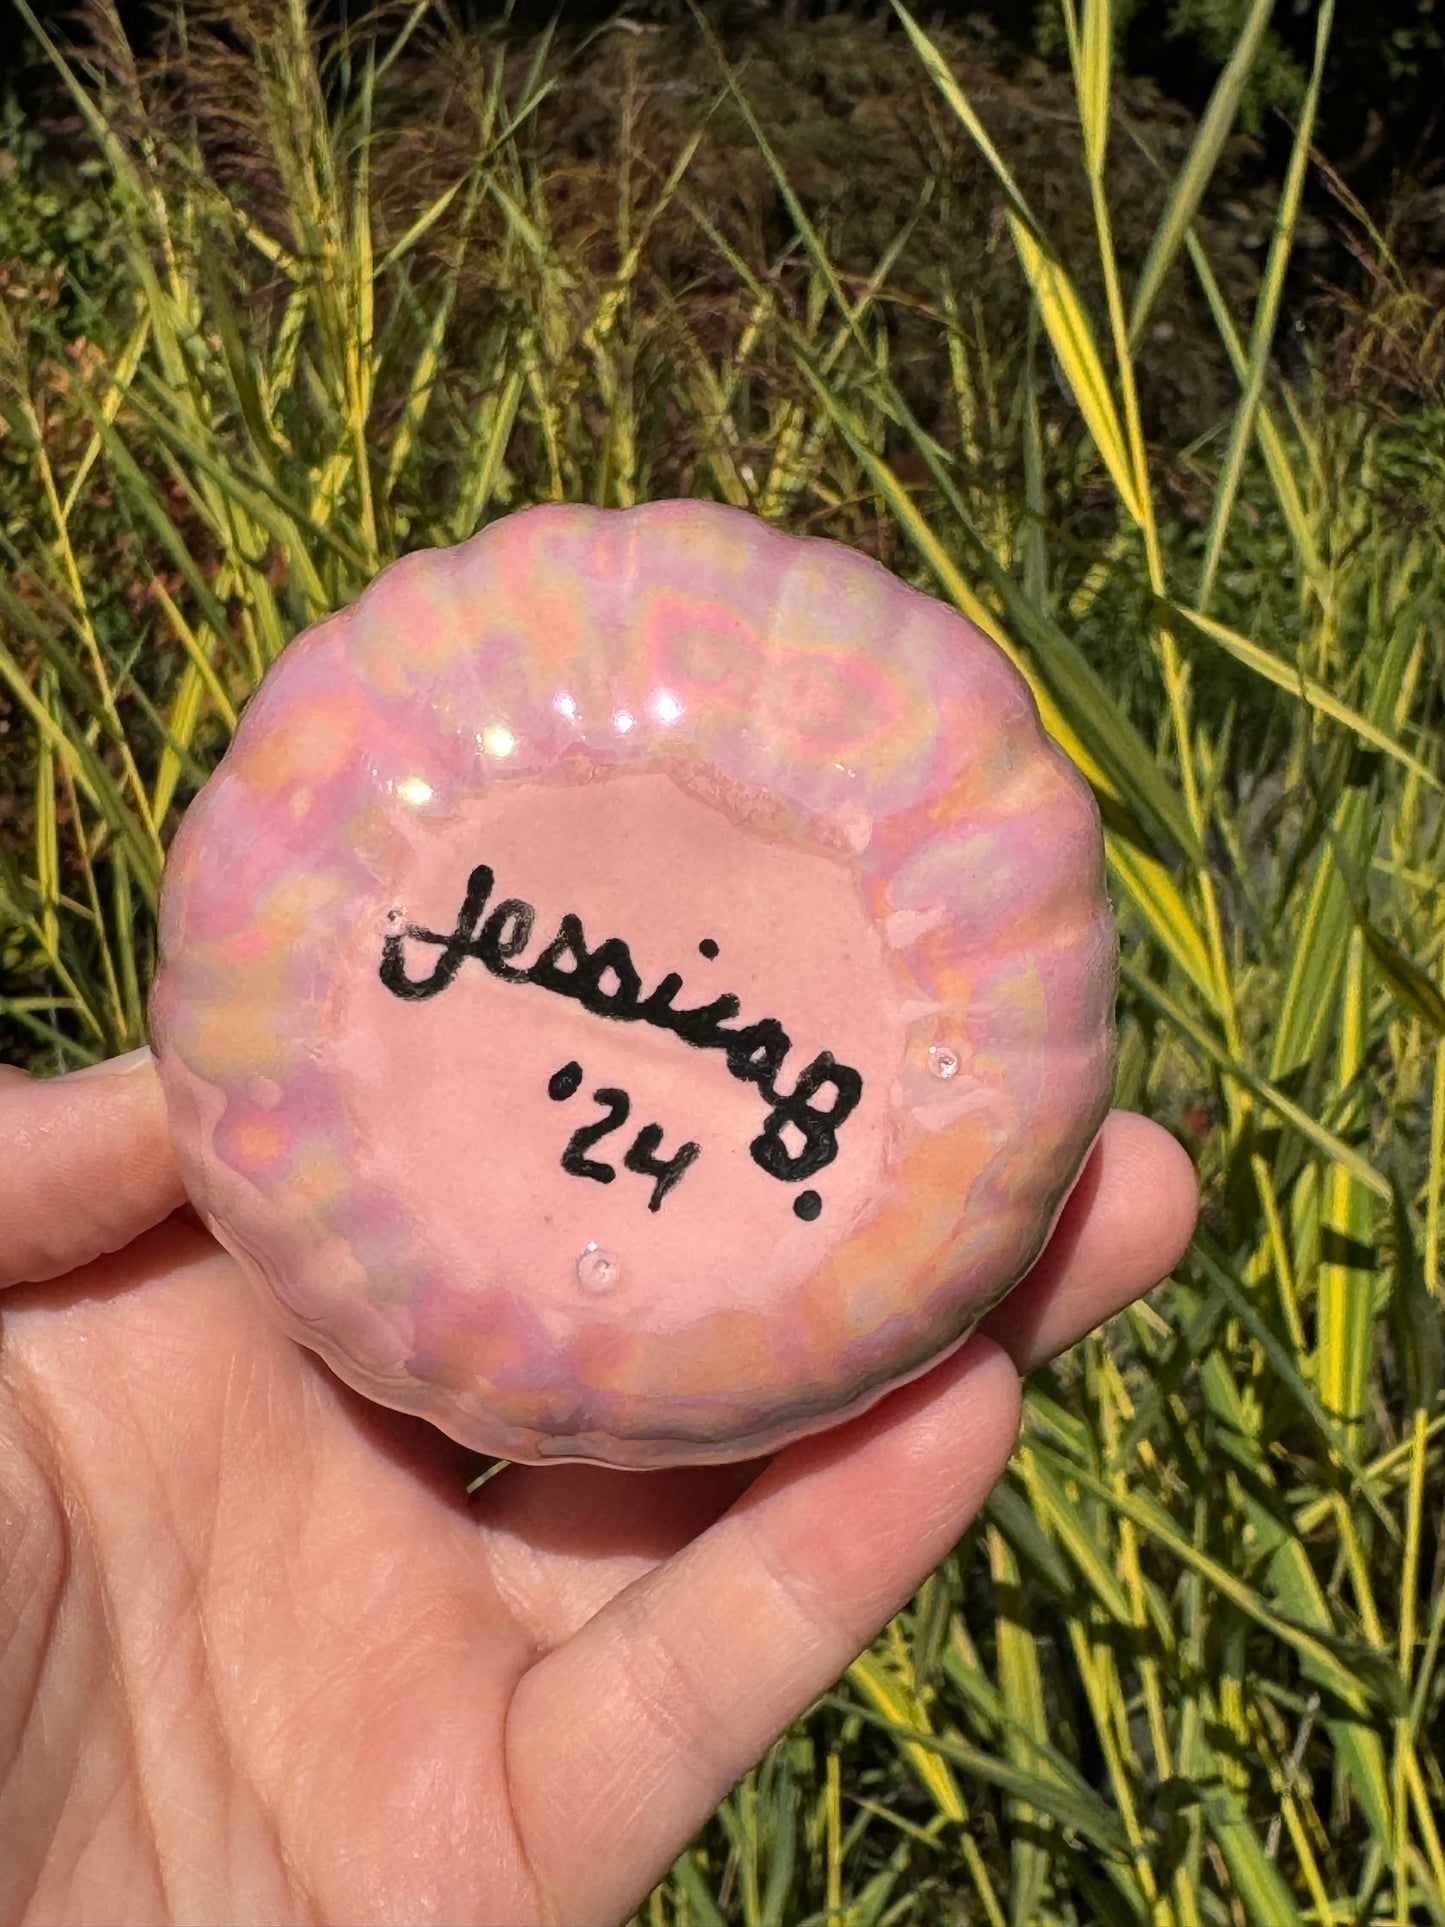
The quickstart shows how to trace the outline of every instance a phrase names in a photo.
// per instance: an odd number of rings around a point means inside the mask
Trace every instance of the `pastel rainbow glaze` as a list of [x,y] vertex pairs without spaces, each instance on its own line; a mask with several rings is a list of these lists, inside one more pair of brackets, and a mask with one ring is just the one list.
[[[384,571],[357,603],[294,640],[248,706],[227,756],[187,813],[167,863],[150,1031],[190,1196],[290,1330],[363,1393],[501,1458],[645,1467],[749,1457],[853,1415],[957,1345],[1041,1251],[1098,1131],[1113,1089],[1116,954],[1094,801],[1003,653],[957,615],[845,546],[780,534],[742,511],[669,501],[624,511],[544,506],[513,515],[456,548],[412,554]],[[589,943],[622,936],[646,986],[679,972],[691,1001],[733,991],[747,1020],[776,1017],[794,1042],[779,1087],[824,1049],[858,1068],[864,1092],[816,1186],[822,1214],[805,1224],[796,1186],[765,1172],[747,1146],[768,1112],[718,1054],[465,961],[443,994],[403,1003],[377,971],[389,931],[451,931],[473,864],[495,868],[495,894],[536,906],[535,957],[567,911],[581,914]],[[559,1163],[569,1133],[596,1114],[592,1087],[631,1092],[633,1122],[660,1121],[664,1155],[686,1137],[701,1149],[658,1210],[613,1137],[617,1182],[587,1181]],[[563,1101],[546,1080],[566,1061],[585,1070],[585,1087]],[[579,1269],[594,1248],[616,1259],[600,1285]],[[415,976],[440,954],[418,939],[407,953]]]

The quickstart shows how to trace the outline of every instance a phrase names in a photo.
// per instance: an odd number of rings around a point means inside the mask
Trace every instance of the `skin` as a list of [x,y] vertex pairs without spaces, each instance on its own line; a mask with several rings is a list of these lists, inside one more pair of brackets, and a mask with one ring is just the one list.
[[46,1083],[0,1072],[0,1564],[0,1920],[22,1922],[609,1922],[626,1917],[770,1740],[828,1686],[954,1545],[1004,1468],[1019,1422],[1019,1378],[1157,1282],[1179,1258],[1195,1222],[1195,1180],[1181,1148],[1143,1118],[1114,1114],[1045,1256],[964,1350],[854,1423],[747,1466],[638,1475],[585,1467],[507,1468],[469,1501],[460,1488],[461,1453],[428,1425],[368,1406],[266,1322],[235,1266],[184,1211],[154,1072],[144,1053],[109,1070]]

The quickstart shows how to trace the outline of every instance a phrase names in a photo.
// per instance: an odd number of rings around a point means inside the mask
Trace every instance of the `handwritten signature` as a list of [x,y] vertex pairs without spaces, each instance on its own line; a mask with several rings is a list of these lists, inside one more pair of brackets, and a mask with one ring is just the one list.
[[[589,948],[581,918],[565,913],[553,937],[529,965],[514,963],[530,942],[535,922],[534,905],[514,896],[503,899],[487,911],[496,878],[491,867],[480,863],[471,872],[453,930],[445,935],[411,922],[384,937],[379,975],[386,988],[403,1001],[420,1002],[440,994],[454,982],[464,962],[475,959],[498,981],[535,987],[572,1000],[594,1015],[623,1023],[642,1022],[673,1035],[696,1049],[721,1051],[732,1077],[757,1087],[770,1109],[762,1129],[748,1147],[753,1160],[770,1176],[790,1184],[815,1175],[837,1157],[837,1132],[860,1102],[864,1083],[858,1071],[822,1050],[799,1072],[790,1091],[779,1091],[778,1080],[793,1044],[780,1022],[771,1016],[730,1028],[742,1009],[739,997],[728,992],[692,1009],[676,1007],[683,976],[669,971],[646,995],[626,941],[610,936]],[[426,975],[411,976],[407,961],[407,944],[424,944],[440,952]],[[817,1217],[817,1195],[808,1192],[800,1217]],[[802,1140],[801,1148],[793,1152],[782,1134],[790,1126]],[[833,1100],[826,1109],[814,1101],[827,1089]],[[716,955],[716,945],[707,939],[700,947],[705,955]]]

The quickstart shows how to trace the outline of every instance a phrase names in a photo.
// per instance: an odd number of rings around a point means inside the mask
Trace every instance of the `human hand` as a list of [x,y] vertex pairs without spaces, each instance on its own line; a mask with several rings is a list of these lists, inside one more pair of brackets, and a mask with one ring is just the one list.
[[268,1323],[233,1261],[183,1215],[154,1068],[146,1055],[51,1084],[0,1073],[0,1383],[0,1918],[8,1922],[606,1922],[626,1916],[773,1737],[827,1687],[951,1548],[1004,1468],[1017,1428],[1020,1374],[1053,1355],[1168,1273],[1189,1238],[1195,1211],[1194,1175],[1174,1140],[1142,1118],[1114,1113],[1043,1259],[962,1351],[853,1422],[750,1465],[669,1472],[511,1466],[468,1501],[460,1477],[467,1456],[427,1424],[368,1405]]

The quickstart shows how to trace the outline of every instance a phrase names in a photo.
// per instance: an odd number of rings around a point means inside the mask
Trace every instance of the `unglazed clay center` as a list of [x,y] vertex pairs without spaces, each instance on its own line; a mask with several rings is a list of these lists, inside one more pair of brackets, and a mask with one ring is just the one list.
[[750,1456],[849,1415],[956,1344],[1037,1255],[1097,1133],[1112,1087],[1115,956],[1093,801],[1002,653],[954,614],[838,544],[787,537],[733,509],[672,502],[622,512],[543,507],[508,518],[459,548],[411,555],[381,575],[355,607],[298,637],[260,687],[220,768],[189,810],[168,863],[151,1029],[182,1167],[194,1201],[292,1330],[370,1397],[423,1414],[467,1444],[506,1457],[658,1465]]

